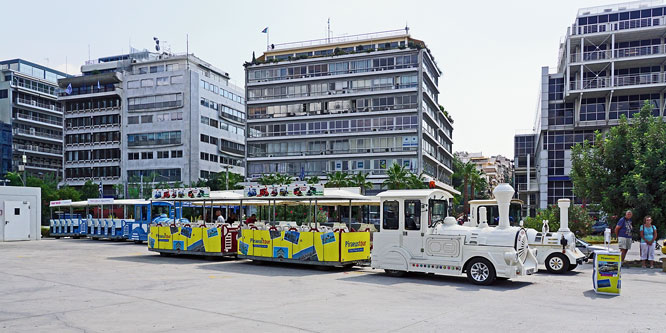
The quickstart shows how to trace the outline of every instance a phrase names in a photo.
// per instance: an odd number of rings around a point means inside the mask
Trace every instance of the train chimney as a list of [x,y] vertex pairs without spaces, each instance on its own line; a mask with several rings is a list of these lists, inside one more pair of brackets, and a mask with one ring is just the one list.
[[487,220],[487,211],[486,207],[479,207],[478,212],[478,220],[479,222],[478,227],[481,228],[486,228],[488,227]]
[[505,183],[502,183],[495,187],[493,191],[494,196],[498,204],[499,216],[499,220],[498,229],[504,229],[510,227],[509,218],[509,212],[510,202],[515,192],[513,188],[509,184]]
[[560,209],[560,227],[558,231],[561,232],[570,232],[568,225],[569,220],[568,215],[568,209],[570,206],[570,199],[559,199],[558,201],[558,205]]

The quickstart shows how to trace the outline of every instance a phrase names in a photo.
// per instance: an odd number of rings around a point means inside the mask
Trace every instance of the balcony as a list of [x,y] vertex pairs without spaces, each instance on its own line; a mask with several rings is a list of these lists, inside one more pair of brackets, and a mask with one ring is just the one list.
[[647,46],[621,48],[612,50],[600,50],[588,52],[571,54],[571,63],[600,61],[609,60],[619,60],[628,58],[641,57],[666,54],[666,45],[653,45]]
[[62,158],[63,152],[64,151],[55,149],[41,147],[36,145],[25,145],[15,144],[12,149],[18,151],[23,151],[35,153],[42,153],[46,154],[55,155]]
[[67,110],[65,114],[68,115],[77,115],[90,113],[105,112],[120,112],[121,108],[120,106],[108,106],[110,107],[95,108],[87,109]]
[[414,88],[418,88],[418,84],[414,83],[410,83],[408,84],[399,84],[381,85],[370,87],[346,88],[316,92],[306,92],[289,94],[266,96],[251,96],[248,98],[248,102],[253,102],[270,100],[291,99],[297,99],[310,97],[329,96],[348,94],[354,94],[372,92],[378,92],[385,91],[390,94],[392,90],[396,90]]
[[56,121],[48,119],[37,117],[31,116],[21,113],[16,113],[16,118],[27,121],[51,125],[59,128],[62,129],[62,125],[63,125],[62,121]]
[[609,77],[598,77],[585,79],[581,81],[580,80],[572,81],[570,83],[570,90],[581,90],[598,89],[622,87],[648,85],[662,84],[666,83],[666,73],[658,72],[654,72],[654,73],[619,75],[614,76],[613,80]]
[[63,112],[63,108],[62,107],[51,104],[47,104],[38,102],[34,100],[20,98],[16,98],[15,100],[17,104],[31,107],[36,108],[47,111],[53,112],[57,112],[61,113]]
[[666,16],[657,16],[653,17],[639,18],[632,19],[620,20],[612,22],[608,22],[583,25],[573,24],[571,31],[571,35],[578,36],[582,35],[600,33],[608,33],[618,31],[622,31],[656,27],[661,27],[666,26]]
[[97,93],[112,92],[116,90],[115,86],[103,86],[99,87],[93,86],[85,86],[87,87],[75,88],[69,94],[63,90],[57,95],[60,97],[66,97],[91,94]]
[[12,130],[14,135],[32,137],[30,138],[44,139],[52,141],[60,142],[64,141],[62,135],[56,135],[45,133],[38,131],[33,130],[35,129],[28,130],[16,128]]
[[252,152],[248,153],[248,158],[260,158],[283,157],[308,156],[326,156],[335,155],[358,154],[371,154],[369,153],[377,154],[386,153],[409,152],[413,152],[417,151],[417,147],[376,147],[372,148],[339,149],[325,149],[307,150],[295,152]]
[[393,105],[381,106],[373,107],[369,106],[352,108],[353,107],[347,107],[335,108],[324,110],[305,111],[280,113],[272,113],[268,114],[264,112],[253,111],[248,118],[250,121],[258,119],[276,119],[276,120],[289,117],[302,117],[306,116],[310,117],[317,116],[326,116],[338,114],[348,114],[385,111],[402,111],[415,110],[418,105],[416,104],[395,104]]
[[49,95],[50,97],[57,98],[58,94],[58,89],[53,88],[53,91],[50,90],[40,89],[39,86],[35,87],[34,86],[23,83],[24,82],[13,81],[12,84],[14,86],[32,91],[33,92]]

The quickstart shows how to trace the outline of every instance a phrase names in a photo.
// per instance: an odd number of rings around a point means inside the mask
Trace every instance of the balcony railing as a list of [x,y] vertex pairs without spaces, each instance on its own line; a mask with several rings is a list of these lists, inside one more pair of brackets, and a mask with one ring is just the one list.
[[657,72],[653,73],[638,74],[622,75],[616,75],[611,82],[611,77],[598,77],[581,80],[570,81],[570,90],[576,90],[599,89],[615,87],[620,87],[641,85],[658,84],[666,83],[666,73]]
[[33,136],[55,140],[58,140],[62,141],[63,137],[61,136],[45,133],[38,131],[30,131],[22,129],[16,128],[13,131],[14,135],[26,135]]
[[[408,63],[406,64],[397,64],[381,66],[375,66],[369,67],[339,70],[307,73],[303,73],[288,75],[288,74],[277,76],[258,78],[249,78],[248,83],[266,82],[295,79],[307,78],[322,77],[344,75],[363,73],[372,73],[389,70],[406,69],[412,68],[417,69],[419,64],[415,63]],[[298,66],[302,68],[307,66]]]
[[383,153],[402,152],[413,152],[417,150],[417,147],[376,147],[374,148],[366,148],[344,149],[307,150],[295,152],[250,152],[247,156],[251,158],[272,157],[306,156],[328,155],[351,154]]
[[249,98],[248,101],[255,101],[268,100],[292,98],[322,96],[347,94],[351,94],[364,92],[385,91],[396,89],[418,88],[418,84],[410,83],[408,84],[398,84],[380,85],[371,87],[355,88],[346,88],[330,91],[331,90],[316,92],[307,92],[266,96],[254,96]]
[[89,113],[100,112],[117,111],[120,111],[120,106],[110,106],[108,107],[96,108],[82,109],[72,110],[68,110],[67,109],[66,114]]
[[40,89],[39,86],[35,87],[31,86],[33,85],[28,85],[22,82],[14,81],[13,80],[12,85],[31,90],[37,92],[47,94],[52,96],[55,97],[58,95],[59,89],[55,88],[51,90]]
[[33,145],[24,145],[16,144],[12,146],[14,150],[30,151],[32,152],[47,153],[51,154],[62,155],[64,151],[55,149],[47,148],[42,147]]
[[248,119],[252,120],[257,119],[278,118],[302,116],[313,116],[335,114],[360,113],[380,111],[405,110],[412,110],[417,108],[417,104],[393,104],[395,105],[379,106],[375,107],[371,106],[351,108],[352,107],[344,108],[336,108],[325,110],[305,111],[281,113],[266,113],[253,111],[255,112],[249,116]]
[[612,50],[599,50],[582,53],[582,59],[581,57],[581,53],[575,53],[571,54],[571,62],[575,63],[583,61],[582,62],[606,60],[655,55],[666,54],[666,45],[651,45],[649,46],[631,47]]
[[37,107],[48,110],[62,112],[64,108],[51,104],[47,104],[43,103],[33,100],[20,98],[16,98],[17,103],[24,105]]
[[70,93],[68,95],[67,91],[61,90],[59,94],[60,97],[64,97],[89,94],[95,93],[110,92],[117,90],[116,89],[115,87],[108,87],[106,86],[98,88],[95,86],[91,86],[87,89],[81,88],[75,89]]
[[21,119],[50,124],[52,125],[61,126],[63,125],[62,121],[56,121],[48,119],[37,117],[27,115],[20,113],[16,113],[16,117]]
[[571,31],[572,35],[582,35],[596,33],[606,33],[614,31],[618,31],[636,29],[666,25],[666,16],[657,16],[659,17],[644,18],[624,20],[620,21],[595,24],[591,24],[579,26],[578,24],[573,24]]

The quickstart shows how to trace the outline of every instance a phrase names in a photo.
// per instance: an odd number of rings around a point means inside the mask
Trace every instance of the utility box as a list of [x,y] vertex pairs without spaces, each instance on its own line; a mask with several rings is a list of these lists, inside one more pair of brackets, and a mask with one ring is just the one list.
[[41,222],[41,188],[35,187],[26,187],[4,186],[0,188],[0,242],[7,241],[38,240],[42,237],[40,228]]

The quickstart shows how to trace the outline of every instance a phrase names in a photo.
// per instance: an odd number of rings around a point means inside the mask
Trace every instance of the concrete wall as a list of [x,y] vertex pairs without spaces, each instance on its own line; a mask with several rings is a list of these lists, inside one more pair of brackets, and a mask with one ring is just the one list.
[[4,201],[22,201],[27,202],[29,206],[30,240],[37,240],[41,239],[41,189],[36,187],[28,187],[0,186],[0,207],[3,211],[0,214],[0,242],[5,241],[4,237],[5,233],[5,222],[6,213],[4,210]]

